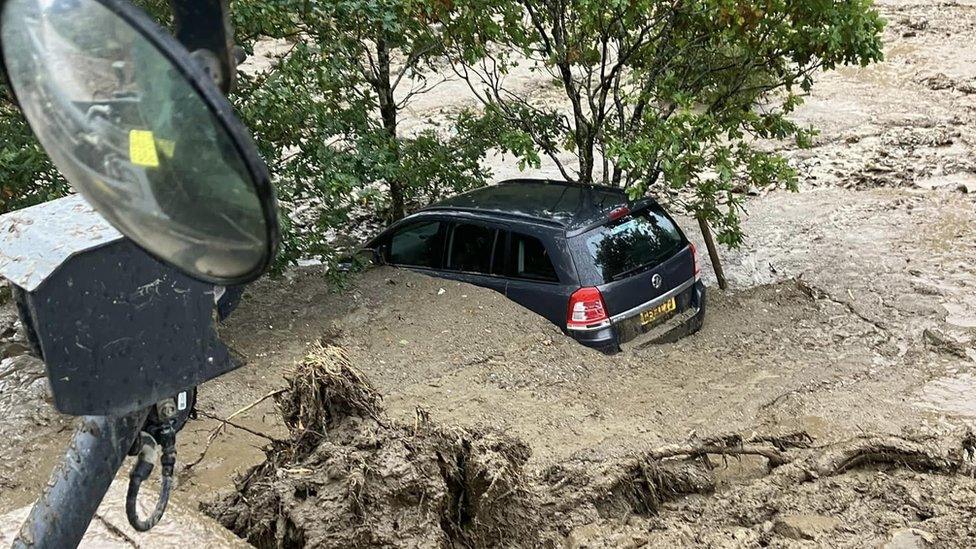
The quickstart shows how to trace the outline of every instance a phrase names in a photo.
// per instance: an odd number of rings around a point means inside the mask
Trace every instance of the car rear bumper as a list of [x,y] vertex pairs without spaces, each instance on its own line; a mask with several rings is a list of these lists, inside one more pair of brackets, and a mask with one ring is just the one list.
[[619,352],[620,348],[617,334],[615,329],[612,325],[598,330],[579,332],[570,331],[569,335],[585,346],[596,349],[607,354],[611,354]]
[[612,325],[598,330],[577,332],[571,332],[571,336],[582,344],[609,354],[616,353],[623,349],[629,350],[646,346],[651,344],[672,342],[698,331],[703,323],[706,306],[706,293],[704,285],[701,281],[696,281],[689,287],[684,288],[674,296],[678,302],[678,309],[671,317],[643,333],[638,333],[633,329],[622,324],[633,317],[616,319]]

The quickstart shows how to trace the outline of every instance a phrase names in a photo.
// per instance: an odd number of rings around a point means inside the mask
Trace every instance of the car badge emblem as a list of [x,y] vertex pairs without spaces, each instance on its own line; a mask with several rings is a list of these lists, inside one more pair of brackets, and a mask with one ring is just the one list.
[[654,288],[657,289],[661,288],[662,284],[663,284],[663,280],[660,274],[654,274],[651,281]]

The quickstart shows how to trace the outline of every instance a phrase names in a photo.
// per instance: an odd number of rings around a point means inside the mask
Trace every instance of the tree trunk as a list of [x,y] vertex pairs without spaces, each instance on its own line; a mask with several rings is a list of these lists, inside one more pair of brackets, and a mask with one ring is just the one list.
[[590,185],[594,183],[593,173],[595,168],[595,153],[594,155],[595,141],[588,123],[581,118],[576,118],[578,142],[577,144],[580,167],[579,180],[581,184]]
[[720,289],[724,291],[728,289],[728,285],[714,239],[712,233],[708,224],[704,217],[698,215],[698,220],[703,237],[709,254],[710,260],[717,278]]
[[611,186],[618,188],[625,188],[622,181],[623,177],[623,170],[618,167],[619,166],[614,165],[612,169],[613,173],[611,182]]
[[[384,129],[388,135],[390,145],[393,149],[394,161],[399,163],[400,159],[399,145],[397,133],[398,123],[398,114],[391,81],[390,52],[389,47],[381,31],[376,41],[377,53],[377,63],[378,77],[376,83],[376,90]],[[403,183],[398,177],[393,177],[388,181],[392,205],[391,214],[393,221],[401,220],[405,215],[405,201]]]
[[[567,62],[562,62],[558,64],[564,88],[571,103],[573,111],[574,136],[576,143],[579,166],[578,184],[585,186],[590,186],[594,184],[593,175],[595,164],[595,137],[598,129],[588,121],[585,115],[579,90],[575,84],[571,65]],[[557,36],[557,42],[561,41]],[[560,43],[560,47],[564,46]]]

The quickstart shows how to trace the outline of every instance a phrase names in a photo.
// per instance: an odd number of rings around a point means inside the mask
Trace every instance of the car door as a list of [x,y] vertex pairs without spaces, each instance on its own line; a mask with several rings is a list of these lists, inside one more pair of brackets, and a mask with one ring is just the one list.
[[507,282],[502,274],[505,245],[505,231],[488,223],[470,220],[456,220],[449,223],[446,229],[443,262],[439,275],[448,278],[492,289],[504,294]]
[[561,271],[566,268],[564,263],[554,259],[551,253],[559,253],[557,241],[550,241],[548,245],[554,248],[551,252],[542,239],[514,231],[510,233],[506,253],[506,272],[508,280],[506,295],[512,300],[546,318],[561,328],[566,328],[568,300],[576,286],[563,282],[572,279],[571,273]]

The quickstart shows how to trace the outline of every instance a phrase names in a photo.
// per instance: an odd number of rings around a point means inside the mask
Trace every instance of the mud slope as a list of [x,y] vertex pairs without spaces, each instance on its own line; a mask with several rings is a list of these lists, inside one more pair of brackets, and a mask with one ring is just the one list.
[[540,471],[526,468],[530,447],[493,429],[444,428],[418,409],[411,423],[391,419],[382,408],[381,397],[340,347],[315,345],[277,400],[291,435],[267,448],[267,460],[240,478],[236,491],[204,507],[212,516],[257,547],[481,547],[794,546],[808,541],[831,547],[864,547],[887,541],[966,548],[976,532],[968,517],[976,508],[971,458],[976,442],[970,435],[959,441],[864,435],[837,444],[817,445],[805,433],[699,438],[611,460],[570,459]]
[[[891,373],[884,365],[905,362],[890,334],[807,283],[790,280],[728,294],[712,291],[705,330],[676,344],[608,357],[578,345],[549,323],[491,291],[405,271],[378,269],[362,274],[343,295],[352,310],[323,328],[323,338],[341,345],[378,388],[394,418],[410,419],[420,405],[438,421],[472,427],[497,427],[522,438],[533,447],[533,461],[540,465],[581,452],[594,456],[616,456],[695,432],[704,435],[735,429],[754,429],[771,423],[781,428],[814,430],[815,435],[841,437],[865,428],[895,433],[913,419],[912,409],[888,398],[887,392],[842,394],[843,404],[805,398],[807,394],[827,391]],[[783,404],[801,405],[806,413],[779,416]],[[903,383],[909,371],[902,371],[896,383]]]
[[62,452],[58,444],[66,444],[75,420],[61,415],[52,407],[43,363],[28,354],[27,339],[19,323],[13,303],[9,301],[0,306],[0,406],[0,515],[34,501]]
[[[340,345],[383,397],[386,416],[411,434],[419,416],[444,429],[505,433],[531,450],[523,466],[545,495],[559,493],[562,468],[582,479],[604,478],[602,471],[666,446],[731,433],[744,437],[806,431],[821,445],[840,443],[863,433],[929,439],[953,447],[976,421],[976,159],[976,6],[972,1],[882,0],[876,3],[890,23],[886,35],[886,61],[866,68],[848,68],[822,75],[796,118],[823,130],[810,151],[768,142],[801,169],[801,193],[774,192],[747,200],[746,243],[739,251],[722,251],[734,291],[719,293],[706,264],[711,304],[704,331],[676,344],[610,359],[573,345],[552,327],[491,292],[403,272],[372,270],[337,289],[318,268],[302,269],[252,285],[242,307],[220,333],[247,359],[248,366],[200,388],[201,420],[189,423],[179,440],[180,464],[199,463],[182,474],[176,497],[200,503],[266,459],[267,437],[287,441],[291,435],[271,397],[313,346],[323,341]],[[715,459],[715,496],[688,495],[662,502],[657,515],[618,506],[581,506],[585,514],[552,519],[569,546],[869,546],[898,537],[922,545],[972,547],[973,486],[971,480],[897,467],[864,468],[778,490],[779,475],[766,475],[763,461]],[[71,422],[50,410],[37,363],[18,359],[0,365],[0,512],[27,504],[40,489],[66,441]],[[415,106],[407,126],[471,105],[460,82],[448,82]],[[558,94],[526,71],[516,83],[556,101]],[[523,175],[502,160],[493,166],[497,177],[556,174],[551,165]],[[695,223],[685,219],[683,226],[696,241]],[[233,415],[234,428],[219,421]]]

